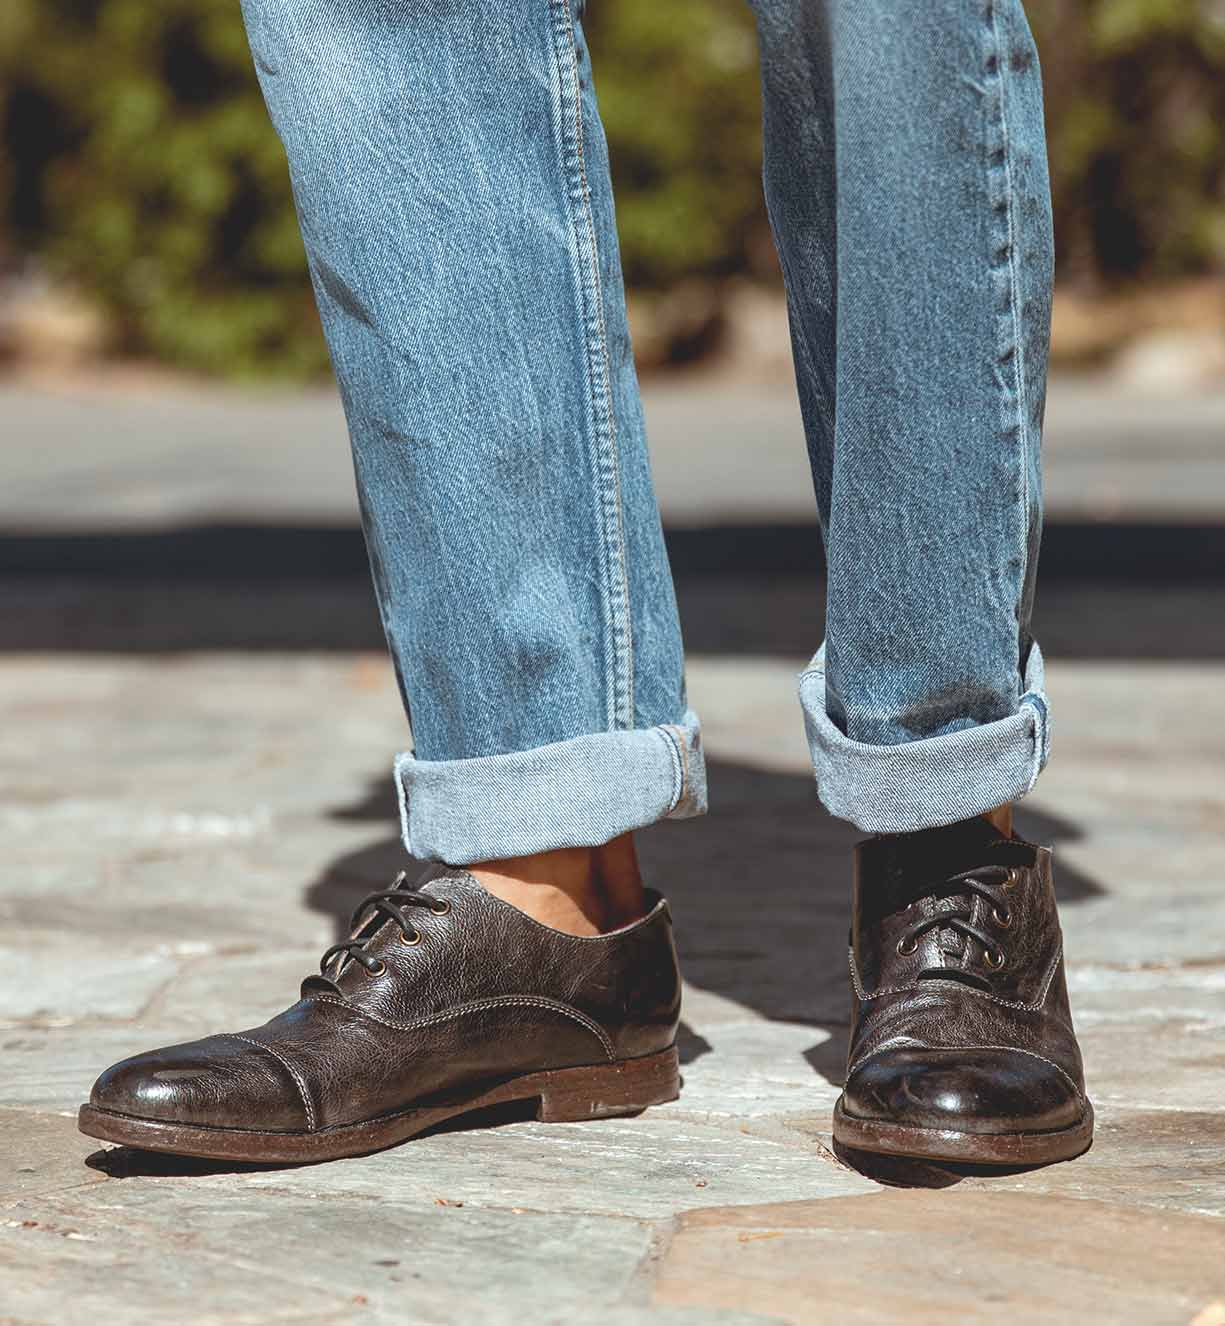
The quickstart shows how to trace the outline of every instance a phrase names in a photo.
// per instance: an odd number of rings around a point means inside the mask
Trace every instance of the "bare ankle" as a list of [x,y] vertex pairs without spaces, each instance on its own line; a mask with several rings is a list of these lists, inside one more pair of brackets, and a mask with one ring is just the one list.
[[1003,837],[1009,838],[1013,837],[1013,803],[1007,803],[995,809],[984,813],[984,817],[990,822]]
[[546,926],[574,935],[595,935],[614,929],[640,917],[645,912],[645,896],[632,835],[626,834],[603,846],[567,848],[526,856],[476,863],[467,869],[488,891]]

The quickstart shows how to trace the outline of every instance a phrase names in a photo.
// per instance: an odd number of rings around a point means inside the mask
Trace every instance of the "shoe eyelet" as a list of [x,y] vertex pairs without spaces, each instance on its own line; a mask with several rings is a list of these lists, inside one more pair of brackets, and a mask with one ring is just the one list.
[[917,952],[918,947],[918,943],[917,939],[908,939],[904,937],[897,942],[896,951],[899,956],[907,957],[912,956]]
[[403,946],[410,947],[416,946],[422,942],[423,936],[422,931],[414,930],[411,937],[402,931],[400,935],[400,942]]
[[1010,868],[1006,879],[1002,887],[1006,890],[1011,890],[1017,887],[1021,881],[1021,871],[1017,868]]
[[375,967],[365,968],[367,976],[373,978],[381,976],[386,973],[387,969],[386,963],[380,960]]
[[431,904],[431,911],[435,916],[440,917],[448,915],[451,911],[451,903],[446,900],[442,900],[436,905]]
[[1013,920],[1012,912],[1008,909],[1001,909],[997,907],[992,907],[992,917],[998,927],[1006,930],[1011,927]]
[[1002,949],[997,950],[987,950],[985,954],[985,961],[987,966],[994,971],[998,971],[1002,969],[1006,962],[1006,955]]

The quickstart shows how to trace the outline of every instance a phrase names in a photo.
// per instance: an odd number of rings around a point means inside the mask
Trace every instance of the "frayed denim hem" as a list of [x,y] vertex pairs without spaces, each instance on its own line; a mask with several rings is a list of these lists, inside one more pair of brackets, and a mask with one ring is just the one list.
[[850,740],[832,721],[827,713],[824,646],[800,676],[799,691],[819,796],[829,811],[869,833],[902,833],[953,823],[1019,799],[1032,789],[1049,756],[1049,705],[1044,690],[1044,665],[1037,644],[1032,647],[1017,712],[1004,719],[936,737],[893,745],[866,744]]
[[413,857],[459,865],[525,855],[563,847],[594,846],[663,819],[684,819],[704,814],[707,808],[706,774],[698,718],[689,710],[679,724],[590,734],[528,750],[493,756],[445,761],[423,761],[406,752],[396,758],[395,773],[404,844]]

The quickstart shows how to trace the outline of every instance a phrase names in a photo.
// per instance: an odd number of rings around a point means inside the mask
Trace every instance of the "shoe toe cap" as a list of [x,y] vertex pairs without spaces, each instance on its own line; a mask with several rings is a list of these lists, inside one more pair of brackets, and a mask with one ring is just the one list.
[[901,1048],[883,1051],[866,1060],[850,1074],[844,1088],[843,1110],[852,1117],[921,1128],[985,1134],[1052,1131],[1075,1126],[1084,1114],[1084,1103],[1073,1084],[1061,1070],[1040,1056],[1009,1048],[941,1049]]
[[143,1053],[114,1064],[100,1075],[91,1092],[90,1104],[98,1109],[142,1119],[199,1126],[297,1132],[308,1127],[305,1104],[299,1086],[283,1062],[265,1047],[237,1036],[213,1036],[206,1039]]

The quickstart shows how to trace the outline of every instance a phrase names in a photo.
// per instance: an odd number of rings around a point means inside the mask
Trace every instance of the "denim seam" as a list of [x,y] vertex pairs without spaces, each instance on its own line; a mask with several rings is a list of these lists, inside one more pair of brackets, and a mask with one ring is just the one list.
[[564,1015],[577,1022],[598,1039],[609,1060],[615,1061],[615,1049],[606,1032],[595,1021],[571,1006],[549,999],[525,996],[499,996],[471,1002],[438,1014],[408,1022],[391,1020],[331,996],[321,995],[312,998],[307,1002],[332,1004],[370,1019],[393,1030],[408,1031],[436,1025],[476,1012],[498,1007],[520,1006],[541,1008]]
[[669,808],[669,813],[687,799],[689,786],[688,756],[683,731],[675,725],[661,725],[660,730],[668,745],[673,761],[677,788]]
[[[558,64],[562,143],[575,261],[587,362],[596,491],[601,527],[600,553],[604,581],[603,598],[612,656],[606,667],[608,721],[611,728],[633,728],[635,716],[633,634],[630,613],[619,461],[599,261],[599,252],[585,158],[581,92],[571,0],[550,0],[554,21],[555,50]],[[569,100],[573,99],[573,121],[569,120]]]
[[[1006,1000],[997,996],[978,991],[969,991],[978,997],[1004,1007],[1025,1011],[1038,1011],[1044,1004],[1060,960],[1063,956],[1061,948],[1051,962],[1039,994],[1033,1003]],[[917,983],[901,987],[883,987],[869,993],[864,990],[857,966],[853,950],[850,950],[850,966],[853,986],[858,997],[863,1001],[874,999],[885,995],[906,993],[917,989]],[[923,984],[957,985],[960,992],[968,988],[959,982],[940,982],[933,980]]]
[[[1003,172],[1005,229],[1008,258],[1009,310],[1011,325],[1013,359],[1012,370],[1019,452],[1018,461],[1020,483],[1019,526],[1019,547],[1028,553],[1029,534],[1028,517],[1030,502],[1028,465],[1029,438],[1029,417],[1026,386],[1026,366],[1016,239],[1015,194],[1011,157],[1011,137],[1008,124],[1004,50],[999,28],[997,6],[989,0],[987,14],[990,30],[990,48],[995,60],[994,79],[997,88],[996,109]],[[1018,668],[1020,651],[1020,629],[1018,621]],[[1022,594],[1027,567],[1022,568]]]
[[[960,1050],[998,1050],[1025,1054],[1036,1059],[1054,1069],[1071,1087],[1078,1101],[1084,1101],[1084,1094],[1067,1072],[1047,1057],[1030,1050],[1015,1046],[974,1044],[962,1046],[937,1046],[928,1048],[953,1051]],[[847,1078],[870,1061],[890,1052],[895,1047],[885,1046],[863,1056],[847,1069]]]
[[303,1105],[309,1132],[316,1130],[316,1116],[304,1081],[299,1072],[287,1058],[270,1046],[238,1033],[225,1033],[228,1037],[265,1051],[280,1063],[290,1075],[296,1086]]

